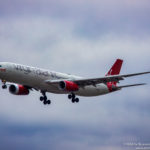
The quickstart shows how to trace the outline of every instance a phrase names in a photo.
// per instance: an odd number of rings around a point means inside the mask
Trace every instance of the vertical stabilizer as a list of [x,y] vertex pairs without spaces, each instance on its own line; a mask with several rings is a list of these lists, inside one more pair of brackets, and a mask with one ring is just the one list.
[[[123,60],[119,59],[117,59],[115,63],[113,65],[109,71],[106,75],[107,76],[116,75],[120,74],[121,69],[123,62]],[[107,85],[110,91],[112,91],[112,86],[116,86],[117,84],[117,82],[113,82],[115,81],[111,82],[108,82]]]
[[117,59],[115,63],[114,63],[112,67],[106,75],[106,76],[115,75],[116,75],[120,74],[121,67],[122,67],[123,60],[119,59]]

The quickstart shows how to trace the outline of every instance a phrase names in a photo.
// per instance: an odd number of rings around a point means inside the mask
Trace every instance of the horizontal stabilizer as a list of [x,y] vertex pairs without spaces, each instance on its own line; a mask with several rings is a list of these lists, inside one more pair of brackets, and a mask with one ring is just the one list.
[[141,83],[140,84],[136,84],[126,85],[116,87],[121,89],[122,88],[132,87],[135,86],[139,86],[146,85],[146,83]]

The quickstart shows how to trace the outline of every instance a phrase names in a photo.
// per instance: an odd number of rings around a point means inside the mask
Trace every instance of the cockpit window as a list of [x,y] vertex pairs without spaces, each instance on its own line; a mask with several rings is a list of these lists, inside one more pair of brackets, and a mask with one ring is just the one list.
[[1,68],[3,66],[1,65],[0,65]]

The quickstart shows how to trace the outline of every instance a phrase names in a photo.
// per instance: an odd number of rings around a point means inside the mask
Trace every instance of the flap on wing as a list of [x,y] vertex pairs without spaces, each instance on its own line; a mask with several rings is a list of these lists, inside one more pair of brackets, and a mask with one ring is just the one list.
[[94,85],[95,86],[97,84],[111,82],[115,81],[113,82],[119,82],[119,80],[125,80],[121,77],[109,76],[106,77],[100,78],[87,79],[83,79],[75,80],[74,82],[79,85],[83,86],[88,85]]

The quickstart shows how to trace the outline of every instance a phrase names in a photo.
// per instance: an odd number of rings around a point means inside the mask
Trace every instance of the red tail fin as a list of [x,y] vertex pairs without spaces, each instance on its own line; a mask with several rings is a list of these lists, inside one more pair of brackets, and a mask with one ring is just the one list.
[[120,74],[121,67],[122,67],[123,60],[119,59],[117,59],[115,63],[114,63],[112,67],[106,75],[106,76],[115,75],[116,75]]
[[[123,60],[119,59],[117,59],[115,63],[114,63],[112,67],[106,75],[107,76],[113,75],[117,75],[121,73],[120,72],[122,66]],[[117,82],[109,82],[108,81],[107,86],[110,92],[111,90],[112,92],[112,86],[116,86]]]

